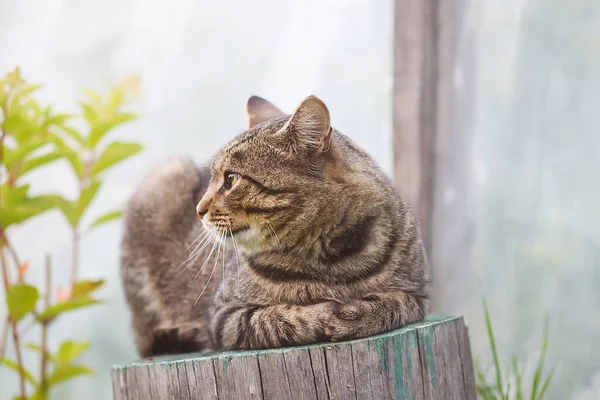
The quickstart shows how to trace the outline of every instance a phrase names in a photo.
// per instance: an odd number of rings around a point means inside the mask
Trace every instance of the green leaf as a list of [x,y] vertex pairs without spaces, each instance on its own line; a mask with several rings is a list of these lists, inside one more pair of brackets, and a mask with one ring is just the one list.
[[57,356],[57,362],[63,364],[71,364],[77,357],[90,348],[90,344],[87,342],[76,342],[69,340],[62,343],[58,351]]
[[93,281],[89,280],[83,280],[85,281],[80,281],[74,284],[71,293],[71,299],[75,298],[89,295],[94,291],[98,289],[104,284],[104,280],[97,280]]
[[96,121],[90,124],[90,131],[88,139],[88,146],[93,149],[98,143],[109,131],[113,129],[119,125],[137,118],[136,114],[128,113],[117,113],[119,114],[112,115],[111,118],[105,121],[96,120]]
[[92,102],[94,104],[100,104],[102,99],[100,95],[96,92],[90,89],[84,88],[83,87],[82,91]]
[[60,138],[54,135],[52,139],[57,146],[59,151],[64,155],[69,162],[73,170],[79,179],[82,179],[84,174],[84,164],[80,157],[79,153],[71,147]]
[[[42,350],[40,346],[34,343],[30,342],[29,342],[25,344],[24,347],[34,351],[41,354],[42,352]],[[51,361],[54,362],[56,362],[56,358],[48,351],[46,351],[47,358]]]
[[144,148],[141,144],[134,142],[124,142],[116,141],[111,143],[105,148],[96,161],[93,166],[91,172],[93,176],[132,156],[140,152]]
[[[41,392],[41,389],[38,389],[34,394],[27,399],[25,400],[48,400],[48,395]],[[17,397],[13,400],[21,400],[19,399],[21,398]]]
[[77,224],[95,197],[99,190],[102,183],[101,181],[94,181],[82,191],[79,198],[75,203],[73,213],[73,217],[76,223]]
[[27,196],[30,186],[29,184],[25,184],[20,186],[11,186],[7,183],[4,183],[0,188],[0,198],[2,203],[2,207],[6,209],[12,208],[17,205],[24,200]]
[[48,145],[49,135],[35,135],[37,136],[28,137],[25,142],[20,143],[17,148],[10,152],[7,152],[4,156],[3,162],[7,169],[12,170],[17,162],[23,162],[26,156],[43,146]]
[[64,125],[66,122],[73,118],[73,115],[67,114],[56,114],[48,117],[43,126],[48,127],[53,125],[58,126],[64,129],[66,128]]
[[88,367],[79,365],[68,364],[58,366],[53,370],[48,379],[48,382],[50,386],[66,381],[81,375],[88,374],[95,374],[94,370],[93,370]]
[[32,342],[29,342],[25,344],[24,347],[30,349],[39,353],[41,353],[41,347],[38,345]]
[[[17,363],[6,358],[2,358],[1,360],[0,358],[0,363],[11,369],[17,373],[18,374],[20,374],[20,370],[17,364]],[[36,386],[38,384],[37,383],[32,373],[27,370],[28,369],[23,368],[22,371],[25,377],[32,385]]]
[[82,111],[84,117],[90,126],[94,125],[98,120],[98,115],[96,111],[93,106],[87,103],[81,103]]
[[39,297],[39,293],[36,287],[24,284],[16,284],[11,286],[10,286],[6,295],[6,301],[10,315],[13,321],[17,322],[29,313],[33,311]]
[[35,91],[36,91],[44,86],[40,84],[28,84],[30,85],[26,85],[21,91],[21,92],[24,97],[29,95]]
[[62,130],[66,133],[79,144],[83,145],[85,141],[84,141],[83,137],[79,131],[71,127],[65,126],[61,126]]
[[66,301],[57,303],[47,308],[47,309],[37,316],[37,320],[41,322],[48,322],[63,313],[81,308],[92,305],[102,303],[102,301],[93,299],[86,296],[83,296]]
[[5,229],[11,225],[21,223],[31,218],[39,215],[56,207],[59,207],[64,200],[60,196],[54,195],[41,195],[39,196],[23,198],[19,203],[14,205],[9,208],[0,208],[0,223]]
[[123,212],[119,210],[115,210],[106,213],[100,216],[92,223],[90,227],[93,228],[115,220],[119,219],[123,216]]
[[5,131],[13,137],[18,144],[22,145],[36,136],[35,133],[39,128],[35,121],[26,114],[25,110],[19,108],[11,109],[4,121],[4,125]]
[[25,175],[26,173],[30,171],[57,160],[65,156],[65,152],[59,150],[39,156],[30,158],[23,161],[22,165],[18,169],[14,175],[18,177]]
[[77,221],[75,221],[74,214],[75,203],[66,199],[62,199],[59,203],[58,206],[61,212],[72,228],[73,227],[75,226]]

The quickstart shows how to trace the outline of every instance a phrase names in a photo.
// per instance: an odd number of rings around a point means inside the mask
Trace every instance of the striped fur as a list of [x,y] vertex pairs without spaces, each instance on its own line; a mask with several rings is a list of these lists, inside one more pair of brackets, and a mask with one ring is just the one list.
[[[428,268],[418,222],[414,214],[393,189],[392,184],[366,152],[330,126],[329,113],[324,103],[315,97],[308,97],[290,117],[267,101],[255,96],[248,101],[249,128],[214,155],[210,168],[188,169],[190,183],[184,191],[169,189],[172,204],[154,211],[158,222],[142,220],[137,208],[161,202],[143,187],[137,191],[129,211],[123,245],[125,287],[139,342],[150,343],[141,354],[153,354],[152,343],[160,340],[161,352],[169,352],[169,337],[172,341],[171,349],[256,349],[352,339],[387,331],[424,319],[428,301]],[[222,268],[209,279],[205,272],[199,279],[173,278],[166,264],[182,256],[179,243],[189,244],[197,234],[200,224],[204,229],[222,232],[229,250],[222,256]],[[148,282],[157,301],[141,300],[144,284],[128,285],[127,280],[140,281],[144,275],[168,281]],[[150,174],[148,186],[166,187],[171,175]],[[202,219],[176,220],[187,214],[192,201],[198,201],[197,210]],[[208,247],[190,269],[194,273],[200,269],[209,253]],[[234,185],[228,187],[228,174],[235,174]],[[204,287],[203,297],[195,307],[193,302]],[[161,253],[147,247],[150,242],[161,249]],[[173,334],[173,329],[180,326],[182,334]],[[140,231],[146,232],[144,239],[134,234]]]

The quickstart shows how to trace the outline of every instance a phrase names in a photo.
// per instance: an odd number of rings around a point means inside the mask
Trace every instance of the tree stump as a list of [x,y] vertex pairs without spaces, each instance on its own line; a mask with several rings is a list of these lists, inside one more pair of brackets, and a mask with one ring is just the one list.
[[391,399],[430,399],[451,400],[477,399],[468,331],[461,317],[430,317],[426,321],[384,334],[353,341],[257,351],[229,352],[206,355],[186,355],[174,357],[164,357],[136,362],[126,365],[113,366],[111,375],[115,400],[187,399],[226,400],[264,399],[279,400],[363,399],[368,400]]

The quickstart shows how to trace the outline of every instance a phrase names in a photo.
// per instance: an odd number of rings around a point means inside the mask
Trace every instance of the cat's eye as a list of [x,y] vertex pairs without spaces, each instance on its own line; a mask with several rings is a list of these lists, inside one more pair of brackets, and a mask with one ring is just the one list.
[[228,172],[226,172],[225,175],[224,188],[227,190],[231,189],[239,180],[240,179],[240,175],[236,173]]

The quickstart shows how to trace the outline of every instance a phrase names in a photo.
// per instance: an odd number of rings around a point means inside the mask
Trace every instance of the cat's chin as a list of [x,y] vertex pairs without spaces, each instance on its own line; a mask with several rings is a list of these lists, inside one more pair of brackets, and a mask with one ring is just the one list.
[[261,233],[259,229],[253,227],[251,228],[236,232],[233,235],[240,250],[244,251],[246,253],[250,254],[258,252],[265,250],[262,245],[263,241],[261,237]]

